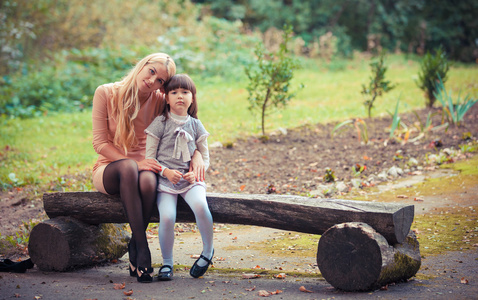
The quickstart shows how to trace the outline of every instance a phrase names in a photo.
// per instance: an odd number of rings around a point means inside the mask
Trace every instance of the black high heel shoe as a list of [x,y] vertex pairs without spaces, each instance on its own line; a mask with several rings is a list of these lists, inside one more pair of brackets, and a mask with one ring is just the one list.
[[137,278],[137,281],[141,283],[150,283],[153,281],[153,277],[151,275],[154,271],[154,269],[152,268],[144,268],[139,266],[138,265],[136,274]]
[[[200,276],[204,275],[208,268],[212,263],[212,260],[214,256],[214,249],[210,260],[207,258],[201,254],[199,258],[197,259],[193,265],[190,270],[190,275],[195,278],[199,278]],[[198,263],[200,259],[202,259],[206,261],[208,263],[204,266],[198,266]]]
[[137,276],[136,271],[136,263],[133,262],[131,252],[131,240],[128,244],[129,263],[129,273],[131,277],[135,277]]
[[[173,269],[171,266],[167,265],[163,265],[160,269],[158,275],[158,280],[161,281],[168,281],[172,280],[173,274]],[[169,271],[163,271],[163,269],[167,269],[165,268],[169,268]]]

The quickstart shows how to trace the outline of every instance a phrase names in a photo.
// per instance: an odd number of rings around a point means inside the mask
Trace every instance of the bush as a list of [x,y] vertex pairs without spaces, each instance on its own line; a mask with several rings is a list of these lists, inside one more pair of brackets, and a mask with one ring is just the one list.
[[369,63],[372,71],[372,76],[370,77],[370,81],[368,85],[362,84],[362,94],[367,98],[364,103],[367,108],[368,113],[368,117],[371,118],[371,111],[374,105],[376,98],[393,89],[395,87],[389,81],[385,80],[385,74],[388,68],[384,66],[384,59],[385,53],[383,50],[377,62]]
[[118,81],[134,64],[138,56],[135,51],[100,49],[88,49],[81,51],[75,49],[70,51],[65,51],[55,56],[54,60],[44,62],[42,66],[32,65],[23,67],[22,72],[4,77],[0,91],[0,115],[6,115],[10,117],[32,117],[52,112],[68,112],[79,111],[86,108],[91,107],[93,95],[97,86],[104,83]]
[[291,58],[287,46],[292,34],[292,27],[284,27],[283,39],[277,52],[271,53],[264,49],[263,44],[258,44],[255,51],[258,61],[246,67],[245,73],[249,79],[249,84],[247,88],[249,95],[248,99],[250,104],[249,109],[252,111],[256,110],[260,111],[261,117],[261,121],[262,135],[265,136],[265,118],[271,107],[285,107],[290,99],[296,95],[289,91],[289,86],[293,76],[293,70],[298,68],[298,64]]
[[445,53],[441,47],[433,55],[428,51],[421,62],[419,76],[417,84],[419,88],[425,92],[426,100],[426,107],[431,108],[435,102],[436,98],[435,95],[437,92],[437,83],[439,82],[439,78],[441,78],[442,82],[445,83],[447,79],[447,73],[449,69],[449,65]]

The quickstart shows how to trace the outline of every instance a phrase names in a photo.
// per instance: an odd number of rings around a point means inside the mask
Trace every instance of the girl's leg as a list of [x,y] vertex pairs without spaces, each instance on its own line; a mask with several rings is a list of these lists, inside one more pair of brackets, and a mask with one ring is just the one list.
[[[154,172],[150,171],[140,171],[139,174],[139,189],[141,197],[142,205],[143,218],[144,230],[146,230],[149,224],[152,214],[154,206],[156,203],[157,185],[158,183],[157,176]],[[135,237],[133,233],[129,245],[129,250],[130,260],[136,265],[136,246]]]
[[[182,195],[185,200],[191,208],[195,216],[197,225],[202,237],[203,245],[203,250],[202,254],[208,258],[212,258],[213,252],[213,219],[207,204],[206,193],[206,189],[202,186],[195,186],[183,194]],[[202,267],[207,265],[206,261],[201,258],[198,262],[198,266]]]
[[[157,204],[160,218],[159,229],[158,228],[160,246],[163,259],[163,265],[173,266],[174,263],[173,258],[174,234],[174,227],[176,219],[177,201],[177,195],[160,192],[157,197]],[[165,272],[169,270],[164,269]]]
[[124,159],[110,163],[105,169],[103,176],[104,186],[107,193],[112,194],[119,194],[121,199],[129,222],[136,247],[137,254],[136,257],[137,266],[145,268],[151,268],[151,255],[146,237],[143,212],[143,205],[139,188],[139,175],[137,163],[133,160],[129,159]]

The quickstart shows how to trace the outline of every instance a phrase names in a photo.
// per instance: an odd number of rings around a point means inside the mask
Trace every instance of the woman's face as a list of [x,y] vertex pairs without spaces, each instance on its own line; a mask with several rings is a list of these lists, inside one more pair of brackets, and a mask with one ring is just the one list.
[[158,89],[162,89],[164,84],[168,77],[168,74],[165,66],[158,62],[152,62],[154,63],[149,63],[144,66],[137,76],[136,81],[138,88],[141,93],[150,93]]

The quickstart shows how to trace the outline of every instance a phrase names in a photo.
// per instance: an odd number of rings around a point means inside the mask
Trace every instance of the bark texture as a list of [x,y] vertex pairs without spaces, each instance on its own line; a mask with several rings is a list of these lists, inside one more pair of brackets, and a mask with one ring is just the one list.
[[319,241],[317,256],[317,262],[321,273],[328,283],[336,288],[347,291],[370,291],[393,282],[405,281],[415,275],[419,270],[421,263],[419,244],[414,233],[410,231],[404,242],[391,247],[384,237],[367,224],[358,222],[338,224],[332,227],[323,234]]
[[[209,207],[213,216],[214,222],[234,224],[253,225],[314,234],[322,234],[329,228],[339,223],[350,222],[360,222],[367,223],[383,236],[391,245],[403,242],[408,234],[414,217],[414,206],[401,204],[312,198],[284,195],[230,194],[207,193]],[[61,216],[71,216],[89,224],[114,223],[128,223],[121,201],[118,196],[110,196],[96,192],[60,192],[58,193],[45,193],[43,197],[45,211],[50,218]],[[195,222],[194,216],[188,205],[181,199],[178,203],[177,222]],[[156,207],[151,222],[158,222],[159,218]]]
[[43,271],[66,271],[74,268],[97,264],[107,260],[120,258],[126,253],[129,237],[123,225],[115,224],[90,225],[71,217],[57,217],[38,224],[32,229],[29,240],[29,254],[33,262]]

